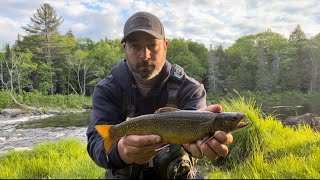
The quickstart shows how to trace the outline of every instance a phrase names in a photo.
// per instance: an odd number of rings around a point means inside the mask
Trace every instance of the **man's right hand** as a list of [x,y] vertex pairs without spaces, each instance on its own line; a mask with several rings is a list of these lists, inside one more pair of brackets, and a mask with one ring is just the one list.
[[145,164],[155,156],[159,151],[155,151],[164,145],[166,144],[162,142],[162,141],[161,137],[157,135],[131,135],[123,137],[119,140],[118,145],[118,151],[121,158],[126,164],[130,164],[134,163],[139,164]]

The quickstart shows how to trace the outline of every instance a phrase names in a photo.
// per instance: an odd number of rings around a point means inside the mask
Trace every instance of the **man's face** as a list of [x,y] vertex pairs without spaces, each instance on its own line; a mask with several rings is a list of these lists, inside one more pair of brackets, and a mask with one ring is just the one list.
[[135,78],[137,78],[143,82],[145,82],[152,79],[158,75],[164,65],[166,59],[166,55],[168,43],[168,41],[163,39],[156,39],[152,36],[144,32],[136,32],[132,34],[124,44],[125,52],[126,56],[126,60]]

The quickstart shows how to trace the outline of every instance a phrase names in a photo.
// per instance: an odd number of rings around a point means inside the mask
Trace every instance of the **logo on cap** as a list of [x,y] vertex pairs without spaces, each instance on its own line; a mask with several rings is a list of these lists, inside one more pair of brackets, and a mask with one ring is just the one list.
[[149,18],[140,16],[141,17],[136,17],[132,19],[130,26],[130,29],[132,29],[139,26],[150,27],[150,28],[152,27],[151,22],[151,20]]

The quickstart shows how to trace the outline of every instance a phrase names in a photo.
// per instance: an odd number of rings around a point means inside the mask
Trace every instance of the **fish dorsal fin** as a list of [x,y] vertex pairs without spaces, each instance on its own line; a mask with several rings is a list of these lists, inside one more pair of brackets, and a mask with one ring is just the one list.
[[174,111],[179,111],[180,109],[172,107],[161,107],[163,108],[159,108],[159,109],[154,112],[156,113],[160,113]]

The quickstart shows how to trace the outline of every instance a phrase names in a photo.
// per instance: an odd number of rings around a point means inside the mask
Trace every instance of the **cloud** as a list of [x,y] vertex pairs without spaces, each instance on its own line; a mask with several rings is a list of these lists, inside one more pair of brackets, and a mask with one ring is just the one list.
[[11,19],[6,17],[1,17],[0,15],[0,41],[1,45],[0,49],[4,47],[2,46],[7,43],[8,43],[11,45],[13,45],[16,39],[19,32],[20,25],[21,24]]
[[211,44],[214,46],[221,44],[225,47],[232,45],[236,39],[244,35],[259,33],[269,28],[288,37],[298,23],[302,27],[308,38],[319,33],[320,15],[320,5],[317,0],[306,0],[302,2],[299,0],[262,0],[258,1],[254,0],[230,0],[226,1],[220,0],[186,0],[182,1],[170,0],[149,0],[145,1],[139,0],[136,1],[132,0],[98,0],[31,0],[12,0],[0,3],[0,27],[1,31],[0,38],[1,43],[15,40],[18,33],[25,33],[21,27],[29,23],[32,15],[40,6],[44,2],[50,3],[55,9],[58,16],[63,18],[64,22],[59,29],[61,33],[65,33],[71,29],[76,37],[87,37],[96,41],[106,37],[110,39],[118,38],[122,37],[123,26],[127,18],[137,11],[145,11],[150,12],[159,17],[165,26],[166,36],[169,38],[181,37],[203,43],[207,48]]

